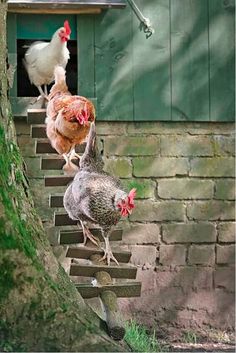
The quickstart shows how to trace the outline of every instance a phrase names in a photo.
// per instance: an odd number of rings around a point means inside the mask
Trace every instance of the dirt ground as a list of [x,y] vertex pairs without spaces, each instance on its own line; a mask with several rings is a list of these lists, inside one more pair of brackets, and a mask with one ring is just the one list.
[[197,329],[185,330],[173,327],[163,328],[158,332],[156,334],[158,340],[164,347],[165,345],[170,352],[235,352],[235,334],[233,331],[231,332],[222,331],[214,329],[206,328],[208,329]]

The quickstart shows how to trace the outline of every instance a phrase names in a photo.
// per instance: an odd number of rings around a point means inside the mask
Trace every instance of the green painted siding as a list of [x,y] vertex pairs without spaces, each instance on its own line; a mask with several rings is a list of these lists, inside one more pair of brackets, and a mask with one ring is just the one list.
[[208,2],[205,0],[176,0],[171,2],[171,69],[172,103],[172,120],[181,120],[186,121],[200,120],[204,121],[209,119],[209,76],[208,72],[209,68],[208,55]]
[[22,15],[17,15],[17,39],[38,39],[47,40],[51,38],[53,33],[59,28],[62,27],[66,18],[70,22],[70,26],[72,31],[71,34],[71,39],[74,40],[76,39],[76,16],[72,15],[52,15],[48,14],[34,15],[20,14]]
[[[98,114],[99,120],[139,121],[158,120],[187,121],[235,121],[235,83],[234,58],[235,40],[234,1],[226,2],[219,0],[157,0],[153,1],[135,0],[145,15],[150,18],[155,31],[154,35],[146,39],[144,33],[139,30],[139,23],[129,6],[124,10],[115,11],[111,10],[95,17],[94,36],[95,52],[94,56],[95,82],[95,90],[98,106]],[[83,84],[79,90],[83,94]]]
[[95,18],[95,67],[96,89],[96,95],[98,99],[98,116],[100,120],[133,120],[134,116],[133,95],[133,86],[134,82],[133,77],[132,39],[132,17],[128,8],[128,11],[118,10],[112,10]]
[[142,9],[146,17],[150,18],[155,31],[153,35],[146,40],[144,33],[139,30],[139,22],[134,14],[132,14],[132,20],[133,24],[132,29],[133,45],[132,49],[134,86],[134,120],[140,121],[145,120],[171,120],[171,68],[170,25],[170,0],[146,1],[138,0],[137,3],[140,9]]
[[83,95],[87,97],[96,97],[95,80],[95,72],[94,68],[95,64],[94,47],[95,46],[94,39],[94,17],[90,15],[86,16],[77,16],[77,33],[78,43],[77,41],[78,49],[78,93]]
[[[77,38],[78,50],[78,93],[97,100],[97,114],[99,120],[114,121],[151,121],[155,120],[180,121],[233,121],[235,117],[235,71],[234,67],[235,31],[234,13],[235,9],[234,1],[209,0],[135,0],[145,16],[149,17],[156,32],[147,40],[144,34],[139,28],[139,21],[128,5],[125,9],[103,11],[100,15],[80,15],[76,16],[50,15],[17,15],[17,38],[40,39],[49,39],[54,31],[62,24],[65,18],[69,19],[72,26],[72,40]],[[10,27],[15,19],[9,17],[9,27],[10,38],[14,37],[15,26]],[[11,60],[15,60],[14,46],[11,42],[9,49]]]
[[234,20],[235,12],[235,2],[233,1],[209,0],[209,73],[210,83],[209,87],[210,93],[210,120],[215,121],[228,121],[230,116],[233,121],[235,114],[235,103],[234,99],[235,95],[235,18]]

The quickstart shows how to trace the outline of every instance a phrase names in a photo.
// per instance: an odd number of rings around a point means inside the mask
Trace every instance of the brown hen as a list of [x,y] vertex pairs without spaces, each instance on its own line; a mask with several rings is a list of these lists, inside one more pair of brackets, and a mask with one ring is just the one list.
[[62,67],[58,66],[54,70],[55,82],[50,91],[48,98],[49,101],[47,107],[46,116],[46,134],[50,141],[52,146],[58,153],[63,156],[66,162],[63,168],[69,174],[78,170],[78,167],[72,163],[72,159],[75,157],[79,158],[79,155],[75,153],[75,146],[83,143],[88,135],[90,127],[90,123],[95,120],[95,109],[93,104],[91,101],[84,97],[76,95],[72,95],[69,91],[66,82],[65,71]]

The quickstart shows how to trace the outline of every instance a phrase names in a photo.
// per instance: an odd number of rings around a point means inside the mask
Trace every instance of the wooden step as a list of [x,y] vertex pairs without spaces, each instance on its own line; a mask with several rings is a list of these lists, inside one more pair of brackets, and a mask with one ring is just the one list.
[[[67,252],[66,257],[77,258],[86,259],[90,259],[91,256],[95,254],[99,254],[99,255],[103,256],[104,252],[103,250],[96,247],[97,248],[85,247],[87,246],[83,246],[79,247],[69,247]],[[114,255],[118,262],[127,263],[129,262],[131,256],[131,252],[127,251],[122,251],[113,249],[113,255]]]
[[77,221],[73,221],[75,220],[70,219],[67,213],[56,213],[55,211],[54,216],[54,226],[60,226],[75,225],[79,222]]
[[141,282],[127,282],[125,283],[117,283],[113,285],[105,285],[101,287],[97,287],[92,285],[93,284],[76,284],[76,288],[80,293],[83,298],[86,299],[97,297],[98,297],[100,293],[106,290],[111,290],[115,293],[117,297],[139,297],[141,294]]
[[41,154],[48,153],[52,153],[57,154],[57,151],[52,147],[50,142],[47,139],[41,140],[40,139],[36,141],[36,153]]
[[[41,159],[41,170],[61,170],[64,164],[65,164],[65,160],[63,157],[59,156],[49,156],[47,157],[45,159],[45,157]],[[72,160],[73,163],[79,166],[79,160],[80,159],[76,158]]]
[[[36,143],[36,153],[40,154],[49,153],[57,154],[57,151],[52,147],[50,141],[46,139],[40,140],[39,138]],[[77,145],[75,149],[77,153],[83,153],[85,149],[85,144],[80,144],[82,145]]]
[[55,195],[50,195],[49,202],[50,207],[54,207],[58,208],[63,207],[63,194],[53,194]]
[[31,137],[34,138],[47,138],[46,133],[46,125],[44,124],[39,125],[41,124],[37,125],[31,125]]
[[63,176],[58,175],[60,176],[49,176],[44,178],[45,184],[45,186],[51,187],[52,186],[66,186],[72,181],[74,177],[68,176],[61,175]]
[[36,125],[40,124],[44,124],[46,116],[46,110],[44,109],[28,109],[27,114],[27,120],[28,124],[36,124]]
[[70,271],[70,275],[72,276],[76,276],[93,277],[97,272],[104,271],[109,273],[112,278],[118,278],[135,279],[136,277],[137,269],[138,268],[125,265],[112,265],[108,266],[104,265],[95,265],[93,264],[89,265],[75,264],[71,264]]
[[[59,243],[62,245],[67,245],[71,244],[82,243],[83,241],[83,234],[82,230],[76,229],[78,230],[71,230],[69,231],[61,230],[59,234]],[[123,229],[115,229],[111,232],[110,237],[109,236],[110,241],[118,241],[122,240]],[[102,238],[101,230],[97,228],[90,228],[90,230],[94,236],[98,237],[100,241],[103,241],[103,236]]]

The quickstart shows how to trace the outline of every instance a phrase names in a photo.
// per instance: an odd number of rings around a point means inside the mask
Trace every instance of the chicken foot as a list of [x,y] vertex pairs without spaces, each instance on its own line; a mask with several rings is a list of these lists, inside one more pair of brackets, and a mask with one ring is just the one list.
[[98,238],[93,235],[85,224],[81,221],[80,222],[83,232],[84,239],[83,244],[85,247],[87,240],[88,239],[97,246],[100,247],[100,242]]
[[80,159],[80,155],[75,152],[75,148],[71,149],[71,150],[69,154],[69,159],[71,160],[75,158],[76,158]]
[[107,260],[108,267],[110,264],[110,260],[113,260],[118,266],[119,264],[117,260],[114,256],[111,249],[109,241],[109,238],[105,236],[103,236],[105,243],[105,249],[103,249],[104,251],[104,255],[99,261]]
[[70,156],[70,155],[65,153],[64,155],[63,153],[63,156],[65,160],[66,163],[65,164],[63,167],[63,170],[68,174],[74,173],[78,171],[79,168],[73,163],[72,162]]
[[41,108],[45,108],[46,102],[47,101],[49,101],[48,97],[47,86],[48,85],[44,85],[44,92],[41,87],[42,86],[37,86],[38,89],[40,94],[35,100],[30,103],[32,105],[36,104],[42,97],[42,103]]
[[48,96],[47,87],[48,86],[44,85],[44,92],[41,86],[37,86],[38,90],[39,90],[40,96],[38,96],[36,101],[40,100],[42,98],[48,100]]

